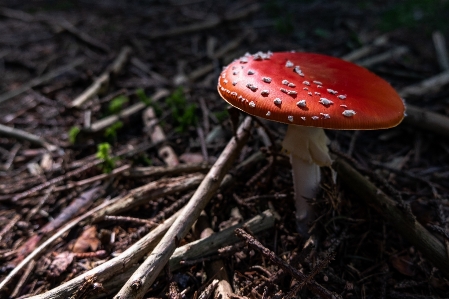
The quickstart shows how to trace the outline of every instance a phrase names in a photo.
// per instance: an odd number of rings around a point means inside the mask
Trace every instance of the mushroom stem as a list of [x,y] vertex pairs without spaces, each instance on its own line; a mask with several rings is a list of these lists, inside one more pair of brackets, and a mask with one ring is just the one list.
[[308,127],[303,126],[289,125],[286,134],[282,143],[284,149],[290,153],[290,157],[292,168],[293,181],[295,194],[296,218],[298,232],[305,236],[308,234],[307,222],[313,218],[313,212],[307,200],[315,197],[320,181],[320,166],[330,166],[332,161],[329,155],[327,144],[328,140],[322,128]]
[[320,180],[320,167],[315,163],[308,162],[300,158],[296,155],[290,153],[290,159],[292,166],[292,172],[295,196],[296,217],[296,221],[299,226],[306,228],[308,222],[313,217],[313,213],[311,207],[306,201],[315,197]]

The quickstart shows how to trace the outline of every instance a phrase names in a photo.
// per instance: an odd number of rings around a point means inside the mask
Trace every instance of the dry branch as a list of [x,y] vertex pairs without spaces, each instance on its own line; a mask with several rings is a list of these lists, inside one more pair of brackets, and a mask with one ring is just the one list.
[[444,71],[449,70],[449,58],[446,46],[446,44],[444,36],[440,31],[437,31],[432,34],[432,37],[436,52],[438,61],[441,69]]
[[194,174],[173,178],[164,178],[147,184],[138,188],[132,190],[125,196],[112,199],[112,204],[104,209],[99,211],[92,217],[93,221],[100,221],[104,215],[115,215],[126,211],[155,199],[168,195],[189,190],[197,187],[205,176],[201,174]]
[[190,25],[186,26],[178,27],[164,31],[154,31],[150,34],[148,34],[148,38],[154,39],[164,37],[171,37],[183,34],[185,34],[208,29],[216,27],[224,22],[228,22],[233,21],[244,18],[253,13],[257,12],[260,8],[260,4],[253,4],[247,8],[240,11],[240,12],[227,15],[221,18],[217,17],[203,22]]
[[446,136],[449,136],[449,117],[444,115],[425,110],[415,106],[407,105],[406,110],[407,115],[404,119],[403,123],[412,125],[429,130],[438,134]]
[[211,166],[206,163],[200,163],[198,164],[181,164],[174,166],[157,166],[139,167],[135,167],[131,168],[128,174],[131,177],[164,176],[169,175],[178,175],[182,173],[187,173],[208,171]]
[[[144,109],[147,105],[142,102],[139,102],[124,109],[117,114],[111,115],[92,123],[90,127],[82,130],[89,132],[97,132],[103,130],[112,125],[120,120],[128,117]],[[165,89],[158,89],[151,97],[152,100],[156,101],[160,99],[169,95],[169,91]]]
[[143,121],[145,125],[145,129],[150,138],[153,143],[161,143],[161,145],[158,149],[158,154],[160,158],[164,160],[165,164],[169,166],[175,166],[179,164],[179,160],[175,152],[171,146],[167,144],[164,144],[167,140],[166,136],[162,128],[159,124],[159,120],[157,119],[156,114],[153,107],[149,107],[144,111],[143,116]]
[[16,138],[20,140],[25,140],[43,147],[49,151],[53,151],[58,149],[58,147],[54,145],[53,145],[46,141],[41,137],[38,136],[19,129],[14,128],[10,127],[0,124],[0,135],[5,135],[11,137]]
[[[104,288],[111,293],[124,283],[136,269],[135,264],[156,245],[156,243],[174,222],[181,212],[179,211],[118,256],[95,268],[45,293],[28,298],[31,299],[64,299],[70,297],[88,278],[95,277],[97,282],[103,283]],[[274,223],[274,217],[271,211],[267,210],[247,221],[220,232],[210,237],[187,244],[179,248],[175,251],[170,259],[170,269],[173,271],[179,270],[183,265],[178,262],[183,259],[195,259],[201,256],[214,253],[220,248],[226,246],[235,242],[237,238],[231,235],[236,228],[241,227],[246,227],[255,233],[257,233],[273,227]]]
[[395,58],[404,54],[408,52],[409,50],[408,48],[403,46],[399,46],[383,53],[367,58],[364,60],[357,63],[358,64],[364,67],[369,67],[376,64]]
[[105,72],[100,75],[85,91],[72,101],[70,105],[72,107],[79,107],[94,96],[99,94],[108,87],[111,77],[116,76],[122,70],[126,63],[131,53],[131,48],[126,46],[121,49],[119,54],[112,64],[108,68]]
[[449,71],[446,71],[439,74],[428,79],[424,80],[417,84],[408,86],[399,91],[399,95],[404,98],[412,96],[416,97],[425,95],[428,93],[433,92],[439,90],[443,86],[449,83]]
[[105,202],[72,221],[66,225],[56,233],[38,247],[32,252],[15,267],[5,278],[0,284],[0,290],[2,290],[16,274],[17,274],[32,260],[36,258],[49,246],[67,232],[79,223],[85,219],[89,217],[94,213],[109,204],[109,201],[105,201]]
[[74,68],[84,62],[84,58],[79,58],[66,65],[49,72],[39,77],[33,79],[26,83],[25,83],[18,88],[7,92],[0,95],[0,103],[8,100],[29,90],[30,89],[39,85],[45,83],[62,74]]
[[259,241],[254,238],[248,233],[241,229],[236,229],[235,232],[239,237],[243,239],[247,242],[249,246],[259,251],[265,257],[271,260],[275,264],[292,275],[296,279],[301,282],[306,281],[305,286],[312,292],[316,295],[318,295],[323,298],[334,299],[341,298],[339,295],[328,290],[306,275],[294,267],[290,265],[285,262],[273,252],[268,249],[262,245]]
[[129,298],[142,298],[165,265],[176,248],[179,241],[183,238],[208,202],[218,189],[223,178],[232,165],[233,161],[248,138],[251,127],[251,118],[247,116],[239,129],[236,136],[232,138],[188,203],[182,213],[151,254],[126,283],[114,298],[118,298],[122,299]]
[[37,296],[30,297],[29,299],[63,299],[68,298],[73,294],[90,278],[95,277],[97,282],[114,281],[113,279],[122,278],[122,284],[130,274],[120,275],[135,264],[137,262],[156,245],[160,238],[170,227],[178,216],[180,212],[178,212],[162,223],[152,231],[145,236],[118,256],[96,267],[57,287]]
[[370,206],[376,210],[403,236],[412,244],[418,248],[426,258],[432,262],[446,277],[449,277],[449,260],[444,245],[434,236],[430,233],[418,222],[407,214],[403,209],[401,210],[397,207],[397,203],[390,198],[367,179],[347,163],[338,158],[332,166],[337,172],[340,179]]

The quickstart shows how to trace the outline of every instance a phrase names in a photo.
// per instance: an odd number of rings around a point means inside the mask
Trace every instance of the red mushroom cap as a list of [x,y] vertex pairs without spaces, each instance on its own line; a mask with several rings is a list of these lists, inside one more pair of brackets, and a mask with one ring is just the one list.
[[249,114],[284,123],[333,129],[377,129],[393,127],[400,123],[404,116],[405,107],[400,97],[388,82],[367,70],[352,63],[336,58],[319,54],[290,52],[266,53],[259,52],[253,55],[247,54],[233,62],[224,69],[219,78],[218,85],[218,90],[221,96],[231,105]]

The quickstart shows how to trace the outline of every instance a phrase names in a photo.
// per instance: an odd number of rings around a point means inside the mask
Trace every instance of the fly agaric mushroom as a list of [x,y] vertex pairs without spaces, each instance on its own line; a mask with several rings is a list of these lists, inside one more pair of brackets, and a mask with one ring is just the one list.
[[332,162],[328,152],[328,140],[323,129],[370,130],[394,127],[403,120],[405,107],[401,98],[387,82],[364,68],[340,59],[319,54],[290,52],[266,53],[259,52],[253,55],[247,54],[225,67],[219,78],[218,91],[222,98],[233,106],[249,114],[289,125],[282,143],[284,149],[289,152],[292,168],[295,196],[297,228],[300,233],[307,235],[307,222],[313,215],[311,208],[305,200],[315,197],[320,180],[320,166],[330,166]]

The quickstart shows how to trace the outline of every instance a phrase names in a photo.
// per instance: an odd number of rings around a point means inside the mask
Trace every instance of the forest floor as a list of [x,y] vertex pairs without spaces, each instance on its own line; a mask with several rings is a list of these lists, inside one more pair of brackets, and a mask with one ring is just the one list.
[[[0,298],[113,298],[117,293],[123,298],[330,298],[449,298],[449,66],[447,49],[449,5],[447,1],[280,1],[210,1],[206,0],[140,1],[4,1],[0,6]],[[246,53],[292,50],[327,54],[360,64],[391,83],[408,105],[405,121],[393,129],[373,131],[327,131],[337,174],[324,168],[320,192],[311,202],[318,217],[310,224],[310,239],[296,232],[292,181],[289,159],[278,146],[287,126],[279,123],[240,119],[240,125],[250,127],[248,139],[234,137],[236,125],[225,101],[217,94],[217,80],[223,66]],[[192,198],[200,203],[189,213],[180,211]],[[173,234],[164,236],[156,254],[149,255],[170,227]],[[220,158],[230,162],[215,167],[207,173]],[[190,224],[181,228],[176,218]],[[246,231],[234,231],[242,224]]]

